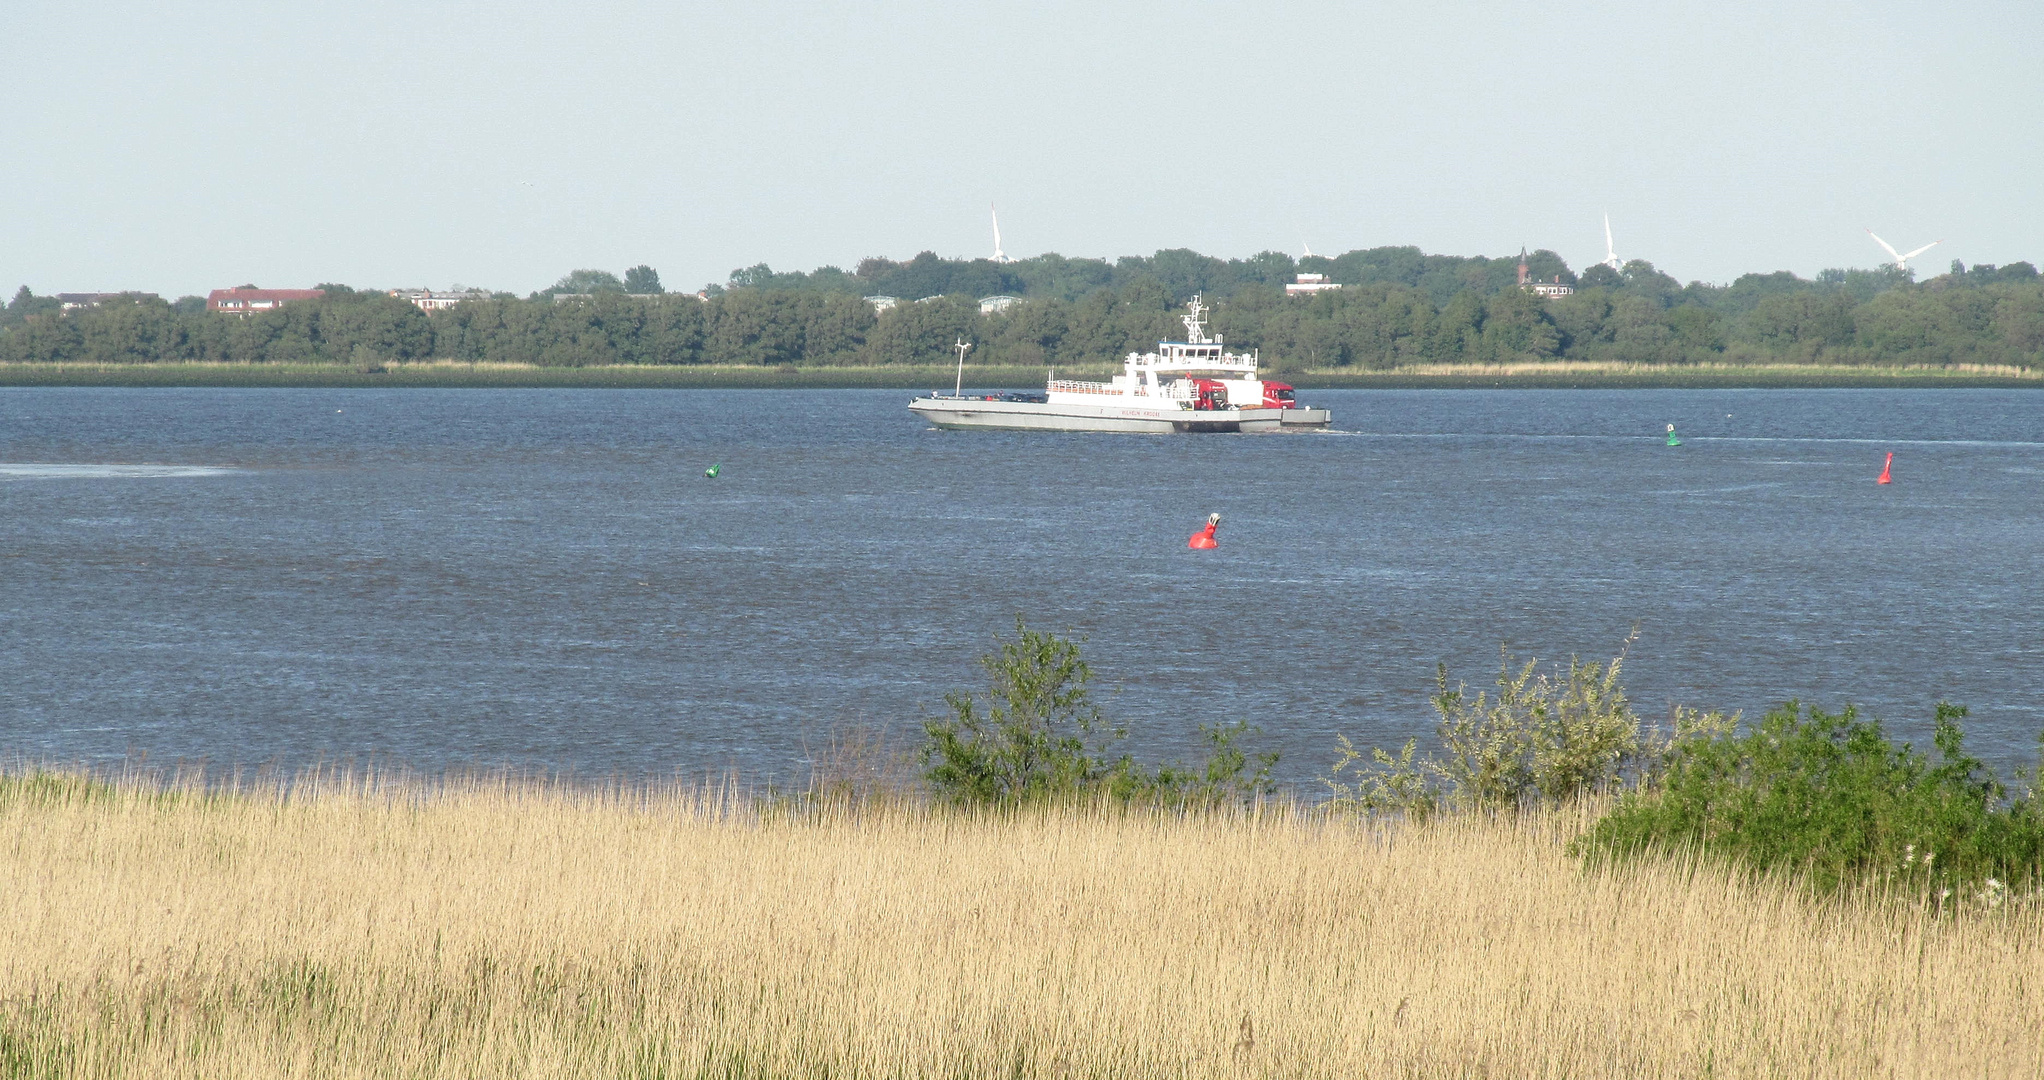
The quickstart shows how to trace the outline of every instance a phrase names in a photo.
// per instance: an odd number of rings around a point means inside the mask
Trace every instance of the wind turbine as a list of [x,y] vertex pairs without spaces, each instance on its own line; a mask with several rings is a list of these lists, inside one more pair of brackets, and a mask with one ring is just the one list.
[[1912,259],[1922,254],[1938,244],[1943,242],[1941,238],[1905,254],[1898,253],[1894,247],[1867,228],[1868,235],[1889,254],[1893,260],[1893,264],[1898,271],[1906,272],[1908,260]]
[[1002,249],[998,223],[997,209],[990,202],[990,212],[992,216],[994,250],[992,261],[998,264],[1004,264],[1009,261]]
[[1301,258],[1313,258],[1317,257],[1310,249],[1310,244],[1302,240],[1302,249],[1303,253]]
[[1601,263],[1615,271],[1622,271],[1623,263],[1615,253],[1611,228],[1607,211],[1604,215],[1604,226],[1607,244],[1607,256]]

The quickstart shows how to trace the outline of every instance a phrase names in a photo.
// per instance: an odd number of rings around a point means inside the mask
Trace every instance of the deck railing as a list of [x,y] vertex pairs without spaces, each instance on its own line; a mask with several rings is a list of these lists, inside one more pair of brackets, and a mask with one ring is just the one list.
[[1119,390],[1111,384],[1105,383],[1064,380],[1050,380],[1047,385],[1048,392],[1058,392],[1092,394],[1120,394]]

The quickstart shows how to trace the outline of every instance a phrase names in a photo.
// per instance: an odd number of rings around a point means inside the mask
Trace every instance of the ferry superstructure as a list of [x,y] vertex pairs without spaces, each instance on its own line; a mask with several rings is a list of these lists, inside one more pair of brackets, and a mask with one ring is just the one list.
[[909,409],[941,429],[986,428],[1163,433],[1307,431],[1325,429],[1332,420],[1328,410],[1309,408],[1298,402],[1292,386],[1259,378],[1257,353],[1228,353],[1221,336],[1206,334],[1202,301],[1195,295],[1182,319],[1187,331],[1185,342],[1162,341],[1155,352],[1127,354],[1124,372],[1103,383],[1050,378],[1042,394],[1012,393],[973,395],[932,393],[910,400]]

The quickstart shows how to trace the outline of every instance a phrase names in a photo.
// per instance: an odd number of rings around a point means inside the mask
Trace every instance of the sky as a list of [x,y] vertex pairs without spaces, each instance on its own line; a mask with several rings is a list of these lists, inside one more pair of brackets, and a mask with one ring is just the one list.
[[779,270],[855,266],[862,257],[991,254],[989,204],[998,204],[1006,254],[1112,257],[1183,247],[1225,257],[1412,244],[1435,253],[1496,256],[1550,247],[1579,269],[1605,257],[1602,215],[1608,212],[1621,258],[1644,258],[1684,281],[1886,262],[1866,226],[1905,250],[1943,238],[1917,267],[2044,260],[2044,5],[2028,3],[1278,3],[526,3],[105,3],[82,9],[12,0],[0,31],[0,288],[196,294],[231,285],[542,289],[573,268],[657,267],[668,288],[696,288],[762,261]]

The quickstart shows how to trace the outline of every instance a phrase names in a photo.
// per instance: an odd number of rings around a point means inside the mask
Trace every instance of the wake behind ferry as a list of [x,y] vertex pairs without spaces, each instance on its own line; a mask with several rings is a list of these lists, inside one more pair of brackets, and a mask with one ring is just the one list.
[[[1195,295],[1182,319],[1187,331],[1185,342],[1160,341],[1156,352],[1127,354],[1124,373],[1105,383],[1049,379],[1043,394],[1013,393],[968,396],[935,392],[910,400],[909,409],[941,429],[980,428],[1132,432],[1261,432],[1322,430],[1331,422],[1329,410],[1309,408],[1298,402],[1292,386],[1257,378],[1258,354],[1227,353],[1221,336],[1206,334],[1202,301]],[[960,345],[961,384],[964,347]]]

